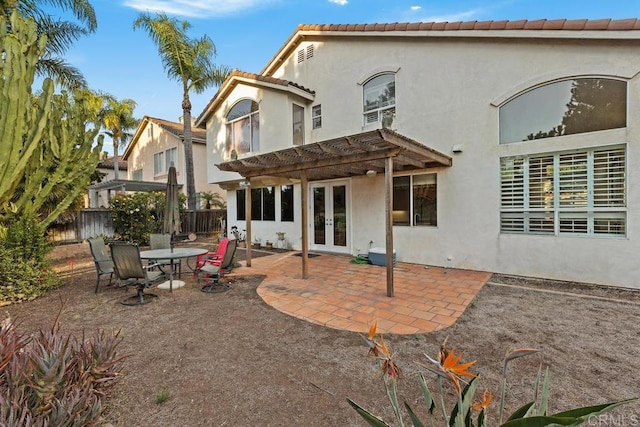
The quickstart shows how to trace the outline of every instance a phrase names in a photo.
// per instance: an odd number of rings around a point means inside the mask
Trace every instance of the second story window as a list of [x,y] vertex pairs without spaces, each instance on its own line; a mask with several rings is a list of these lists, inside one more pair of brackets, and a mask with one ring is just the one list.
[[235,104],[228,113],[226,117],[226,150],[227,158],[229,158],[234,150],[238,155],[251,152],[259,151],[260,132],[259,131],[259,107],[257,102],[248,99],[244,99]]
[[292,123],[293,121],[293,145],[300,145],[304,144],[304,108],[298,105],[293,104]]
[[177,148],[175,147],[154,154],[154,175],[162,175],[167,173],[172,163],[177,169]]
[[395,74],[381,74],[367,81],[363,87],[363,105],[364,125],[376,123],[382,123],[386,127],[390,125],[395,115]]
[[322,118],[321,105],[316,105],[312,107],[312,127],[313,129],[317,129],[322,127]]

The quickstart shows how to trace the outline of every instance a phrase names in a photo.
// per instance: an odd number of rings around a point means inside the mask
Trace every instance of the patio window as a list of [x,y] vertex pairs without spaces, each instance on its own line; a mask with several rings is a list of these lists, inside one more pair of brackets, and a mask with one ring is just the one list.
[[312,127],[313,129],[317,129],[322,127],[322,118],[321,105],[316,105],[312,107]]
[[393,224],[400,226],[437,226],[437,174],[417,174],[415,175],[394,177],[393,182]]
[[522,94],[503,105],[499,110],[500,130],[500,143],[502,144],[619,128],[626,128],[627,102],[627,85],[625,81],[602,78],[577,78],[552,83],[537,87]]
[[395,74],[381,74],[367,81],[363,87],[363,105],[364,125],[376,123],[382,123],[385,128],[390,126],[395,116]]
[[251,219],[257,221],[275,221],[275,187],[271,186],[268,187],[251,189]]
[[137,169],[132,172],[132,177],[131,179],[135,181],[142,181],[143,179],[143,170],[141,169]]
[[177,168],[178,165],[177,160],[177,148],[175,147],[154,154],[154,175],[163,175],[167,173],[172,163]]
[[246,189],[236,190],[236,211],[237,215],[236,219],[239,221],[243,221],[246,220]]
[[293,104],[292,120],[293,126],[293,145],[300,145],[304,144],[304,107],[300,106],[296,104]]
[[626,236],[626,146],[610,147],[537,155],[500,158],[501,186],[501,203],[500,226],[502,233],[512,233],[554,235]]
[[281,217],[281,221],[286,222],[294,222],[294,194],[293,185],[284,185],[280,187]]
[[260,146],[259,117],[259,107],[257,102],[248,99],[244,99],[235,104],[227,114],[226,119],[226,150],[227,158],[230,158],[233,151],[238,155],[251,152],[259,151]]

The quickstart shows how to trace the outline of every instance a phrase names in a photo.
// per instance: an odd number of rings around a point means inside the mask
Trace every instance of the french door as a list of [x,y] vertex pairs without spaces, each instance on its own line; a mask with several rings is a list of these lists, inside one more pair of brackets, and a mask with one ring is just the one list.
[[350,249],[349,234],[350,228],[349,181],[333,181],[331,182],[311,183],[309,187],[310,201],[310,249],[330,252],[349,253]]

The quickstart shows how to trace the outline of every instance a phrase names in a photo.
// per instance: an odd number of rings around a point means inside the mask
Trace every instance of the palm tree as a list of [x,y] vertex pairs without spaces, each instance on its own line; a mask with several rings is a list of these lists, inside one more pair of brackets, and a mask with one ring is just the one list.
[[192,26],[186,21],[179,22],[174,18],[169,18],[165,13],[158,13],[155,17],[143,12],[133,23],[134,29],[141,28],[145,30],[156,45],[168,78],[182,82],[183,92],[182,108],[183,112],[183,127],[188,203],[188,208],[192,210],[196,209],[196,200],[193,157],[191,121],[191,103],[189,95],[190,90],[201,93],[210,86],[219,85],[224,81],[230,71],[227,67],[214,65],[212,61],[216,54],[215,46],[212,40],[205,35],[198,39],[190,39],[185,32]]
[[[0,0],[0,13],[9,16],[16,9],[23,17],[32,17],[36,22],[38,34],[43,34],[47,36],[47,42],[44,54],[39,60],[36,69],[37,75],[51,77],[66,88],[87,87],[87,83],[80,71],[66,62],[61,57],[75,41],[83,36],[96,31],[97,23],[94,7],[86,0]],[[54,18],[45,10],[45,6],[54,6],[65,12],[71,12],[78,22],[72,22]]]
[[110,95],[104,95],[105,105],[101,112],[101,117],[102,125],[106,130],[104,133],[111,137],[113,141],[114,155],[114,179],[119,179],[118,154],[118,150],[120,143],[124,143],[133,135],[131,131],[136,129],[139,123],[138,119],[134,118],[133,111],[137,105],[135,101],[131,99],[126,99],[119,101],[114,97]]

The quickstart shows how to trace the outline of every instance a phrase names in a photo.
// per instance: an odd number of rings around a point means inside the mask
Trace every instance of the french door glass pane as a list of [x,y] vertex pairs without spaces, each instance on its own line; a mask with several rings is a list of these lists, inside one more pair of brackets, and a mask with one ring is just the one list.
[[333,187],[333,220],[334,246],[347,246],[346,233],[347,228],[346,217],[346,186],[342,185]]
[[314,223],[314,244],[326,244],[325,219],[326,218],[325,203],[326,198],[325,193],[325,187],[313,188],[313,201]]

